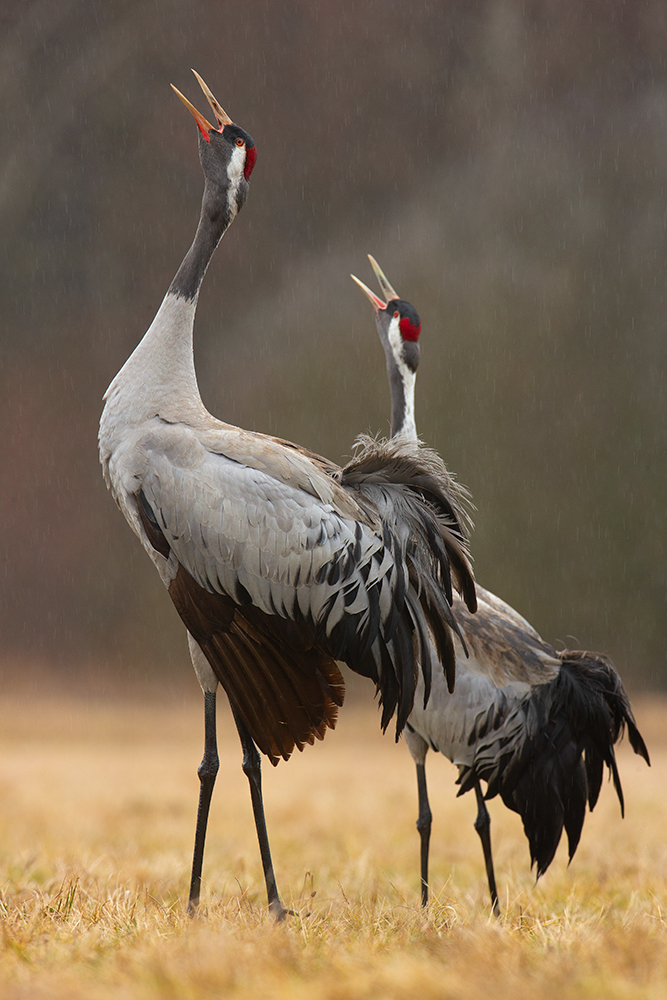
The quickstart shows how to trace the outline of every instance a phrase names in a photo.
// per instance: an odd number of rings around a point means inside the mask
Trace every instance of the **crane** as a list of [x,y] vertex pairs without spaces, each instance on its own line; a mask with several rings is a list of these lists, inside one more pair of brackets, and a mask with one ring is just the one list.
[[[429,748],[441,753],[458,767],[459,795],[474,789],[478,808],[474,826],[481,839],[493,912],[500,913],[491,846],[490,818],[485,801],[499,794],[507,807],[520,814],[538,878],[548,869],[565,827],[571,860],[579,843],[587,803],[592,811],[598,799],[605,763],[610,772],[623,814],[625,805],[613,748],[627,726],[631,747],[649,763],[648,750],[638,730],[625,689],[613,663],[601,653],[553,649],[513,607],[477,584],[478,611],[473,616],[455,595],[453,606],[461,637],[456,639],[456,686],[449,693],[436,669],[428,703],[420,697],[420,685],[405,730],[405,739],[416,766],[419,808],[417,824],[421,843],[421,896],[424,907],[429,899],[428,864],[432,818],[427,791],[425,761]],[[373,305],[379,337],[384,348],[390,389],[392,439],[417,442],[414,408],[415,380],[420,357],[421,322],[413,305],[400,298],[373,257],[368,256],[385,299],[376,295],[359,279],[352,276]],[[488,785],[483,795],[481,780]],[[462,638],[469,655],[464,656]]]
[[104,477],[113,497],[156,568],[187,630],[190,654],[204,697],[204,754],[199,768],[200,790],[188,910],[193,913],[198,905],[209,806],[219,765],[216,730],[216,690],[220,683],[228,696],[243,752],[270,911],[278,920],[286,915],[277,889],[263,807],[260,751],[274,764],[334,728],[345,687],[336,659],[375,682],[385,729],[395,714],[397,739],[412,708],[418,672],[429,690],[432,647],[453,686],[455,621],[451,609],[452,582],[467,595],[468,608],[474,609],[474,584],[467,552],[467,529],[455,483],[425,449],[423,458],[412,449],[404,458],[396,447],[384,463],[356,463],[346,482],[338,466],[290,442],[236,427],[212,417],[200,397],[193,357],[193,329],[198,296],[205,272],[219,241],[246,201],[257,149],[250,135],[231,120],[199,75],[195,74],[217,121],[213,126],[180,92],[173,88],[195,118],[205,186],[196,234],[147,332],[107,389],[99,430],[99,448]]

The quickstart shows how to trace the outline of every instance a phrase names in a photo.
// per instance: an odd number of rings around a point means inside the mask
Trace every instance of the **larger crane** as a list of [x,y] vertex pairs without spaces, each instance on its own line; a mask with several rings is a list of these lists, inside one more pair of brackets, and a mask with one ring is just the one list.
[[215,708],[218,682],[228,695],[243,750],[243,768],[248,778],[270,910],[278,919],[284,917],[271,859],[261,791],[260,750],[275,764],[333,728],[345,689],[336,658],[376,683],[385,728],[395,713],[398,738],[411,710],[420,666],[426,691],[431,681],[431,636],[451,687],[455,662],[452,634],[458,630],[451,609],[452,578],[474,609],[474,587],[466,547],[466,528],[456,487],[433,457],[395,448],[384,464],[357,465],[347,484],[334,464],[287,441],[237,428],[214,418],[202,403],[194,367],[193,330],[199,288],[216,246],[246,200],[257,151],[251,136],[229,118],[204,82],[196,76],[218,122],[214,127],[177,91],[197,121],[199,153],[205,181],[200,218],[194,238],[147,333],[107,389],[99,434],[100,456],[107,485],[156,568],[188,632],[189,648],[205,700],[205,741],[189,903],[191,913],[199,902],[202,862],[210,801],[218,768]]
[[[405,739],[416,766],[419,806],[417,826],[421,840],[421,885],[423,906],[428,902],[428,861],[432,817],[427,792],[425,761],[429,748],[439,751],[458,767],[459,796],[474,788],[478,809],[474,826],[482,842],[492,908],[500,912],[490,840],[490,817],[484,800],[500,794],[506,806],[521,816],[538,878],[548,869],[565,827],[571,860],[579,842],[587,804],[592,811],[600,791],[604,763],[610,771],[623,813],[623,795],[613,748],[627,725],[631,747],[649,763],[648,751],[637,728],[625,689],[613,664],[603,654],[571,650],[555,651],[515,609],[477,584],[478,610],[473,616],[455,596],[454,613],[469,655],[465,657],[461,640],[456,638],[456,685],[452,694],[445,688],[439,671],[434,671],[432,690],[427,704],[418,694],[405,730]],[[420,357],[420,319],[414,307],[398,296],[374,258],[369,258],[385,299],[379,297],[352,275],[373,305],[379,337],[385,352],[391,399],[391,439],[418,444],[414,412],[415,379]],[[372,450],[374,442],[366,441],[364,452]],[[481,780],[487,783],[486,795],[482,794]]]

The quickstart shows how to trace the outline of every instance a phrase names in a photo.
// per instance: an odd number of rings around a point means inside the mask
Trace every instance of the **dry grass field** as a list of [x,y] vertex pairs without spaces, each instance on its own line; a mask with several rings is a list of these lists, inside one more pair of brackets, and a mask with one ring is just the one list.
[[442,757],[429,760],[435,831],[432,840],[433,901],[426,914],[418,906],[418,846],[413,766],[406,749],[380,737],[375,709],[350,707],[325,742],[265,773],[266,804],[279,887],[297,914],[279,927],[269,920],[240,752],[225,710],[220,712],[221,768],[212,810],[202,917],[190,921],[185,910],[201,747],[201,707],[198,700],[158,705],[32,697],[6,699],[0,707],[0,996],[5,1000],[77,1000],[226,997],[303,1000],[474,998],[624,998],[662,1000],[667,994],[667,704],[658,700],[637,701],[636,712],[654,760],[651,771],[623,745],[619,755],[628,813],[622,822],[612,788],[605,784],[596,812],[587,819],[580,848],[570,869],[562,846],[547,876],[535,887],[519,820],[495,801],[490,806],[503,919],[490,917],[480,848],[474,829],[474,796],[454,799],[454,770]]

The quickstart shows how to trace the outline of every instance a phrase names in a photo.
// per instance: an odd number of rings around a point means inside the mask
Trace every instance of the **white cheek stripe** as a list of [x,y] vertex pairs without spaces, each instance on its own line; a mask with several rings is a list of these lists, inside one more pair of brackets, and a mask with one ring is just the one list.
[[395,360],[402,372],[405,366],[402,357],[402,347],[403,341],[399,326],[400,319],[392,317],[389,327],[388,334],[389,341]]
[[227,172],[229,183],[229,201],[232,212],[232,218],[236,215],[237,209],[237,201],[238,189],[244,174],[246,158],[246,147],[245,146],[235,146],[228,164]]
[[417,435],[414,411],[414,391],[415,375],[404,364],[401,370],[404,386],[405,405],[403,423],[400,434],[411,440],[417,440]]
[[403,340],[399,326],[400,319],[392,318],[388,332],[388,338],[396,364],[403,382],[405,406],[400,434],[414,440],[417,436],[414,409],[414,396],[415,374],[406,364],[403,358]]

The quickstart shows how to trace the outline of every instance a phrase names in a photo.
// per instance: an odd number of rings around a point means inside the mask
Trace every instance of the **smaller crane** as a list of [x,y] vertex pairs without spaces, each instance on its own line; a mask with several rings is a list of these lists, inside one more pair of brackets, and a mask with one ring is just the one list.
[[[591,811],[597,802],[605,763],[611,773],[623,816],[624,800],[613,748],[627,726],[632,749],[649,763],[648,751],[636,725],[626,692],[614,664],[603,654],[570,650],[556,651],[509,605],[477,584],[478,608],[473,616],[455,595],[453,609],[468,656],[460,639],[455,639],[456,682],[453,694],[446,690],[440,671],[434,670],[430,697],[425,703],[419,686],[404,735],[416,766],[419,806],[417,826],[421,839],[421,881],[423,906],[428,902],[428,861],[432,817],[427,794],[425,760],[429,747],[440,752],[459,768],[459,795],[475,789],[478,811],[474,826],[481,839],[492,906],[497,915],[499,907],[491,847],[489,814],[485,802],[499,794],[506,806],[521,816],[538,878],[548,869],[565,827],[571,860],[579,843],[587,802]],[[373,256],[369,258],[386,300],[379,298],[363,282],[352,276],[373,305],[379,337],[385,352],[391,399],[391,439],[417,442],[414,407],[416,373],[420,358],[421,323],[415,308],[397,295]],[[488,784],[485,796],[480,781]]]

